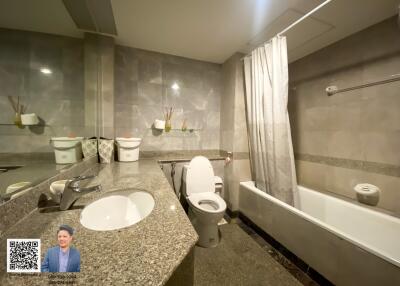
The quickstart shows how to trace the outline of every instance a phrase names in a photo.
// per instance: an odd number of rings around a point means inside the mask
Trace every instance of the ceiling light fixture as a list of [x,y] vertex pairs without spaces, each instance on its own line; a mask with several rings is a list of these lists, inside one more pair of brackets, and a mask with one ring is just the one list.
[[178,90],[181,88],[179,86],[176,82],[174,83],[173,84],[171,87],[173,90]]
[[42,67],[44,68],[40,68],[40,72],[42,72],[44,74],[52,74],[52,70],[48,69],[50,68],[46,68]]

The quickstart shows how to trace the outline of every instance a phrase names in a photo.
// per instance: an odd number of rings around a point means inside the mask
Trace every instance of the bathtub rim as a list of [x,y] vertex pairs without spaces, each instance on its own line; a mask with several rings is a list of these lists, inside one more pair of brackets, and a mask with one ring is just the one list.
[[[333,234],[337,236],[341,239],[345,240],[353,244],[357,247],[364,251],[371,253],[380,258],[400,268],[400,259],[397,259],[392,256],[381,252],[375,249],[377,248],[367,246],[351,236],[347,235],[343,232],[332,226],[294,207],[289,205],[270,195],[258,189],[255,185],[254,181],[243,181],[245,182],[240,182],[240,186],[250,189],[252,191],[273,202],[308,221],[315,224]],[[298,184],[298,187],[305,189],[305,190],[327,196],[335,200],[339,200],[344,203],[352,206],[358,208],[371,212],[379,216],[382,216],[391,220],[400,220],[399,218],[360,206],[341,199],[333,196],[329,196],[328,194],[316,191]]]

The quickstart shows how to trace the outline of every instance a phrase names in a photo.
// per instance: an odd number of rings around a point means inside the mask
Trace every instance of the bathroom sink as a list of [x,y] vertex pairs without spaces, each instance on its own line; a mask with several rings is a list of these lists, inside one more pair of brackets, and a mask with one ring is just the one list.
[[82,210],[80,220],[81,224],[85,227],[92,230],[101,231],[114,230],[130,226],[139,222],[149,215],[152,211],[154,207],[154,199],[149,193],[135,189],[126,190],[113,192],[89,204]]

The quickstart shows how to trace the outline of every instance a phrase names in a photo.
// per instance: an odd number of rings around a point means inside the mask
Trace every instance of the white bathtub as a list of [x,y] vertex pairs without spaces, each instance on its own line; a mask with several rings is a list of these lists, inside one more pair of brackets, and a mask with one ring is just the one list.
[[333,283],[337,285],[400,285],[400,219],[300,186],[295,196],[295,208],[255,188],[254,182],[241,182],[240,186],[239,199],[239,211],[254,223],[299,257]]

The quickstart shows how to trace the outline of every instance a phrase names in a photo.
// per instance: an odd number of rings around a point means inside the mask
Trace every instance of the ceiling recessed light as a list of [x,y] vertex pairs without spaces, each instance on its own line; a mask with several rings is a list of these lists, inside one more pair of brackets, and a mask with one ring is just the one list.
[[48,68],[41,68],[40,71],[44,74],[52,74],[52,70],[51,70]]
[[179,86],[176,82],[172,84],[174,85],[171,86],[171,88],[175,90],[179,90],[180,87]]

